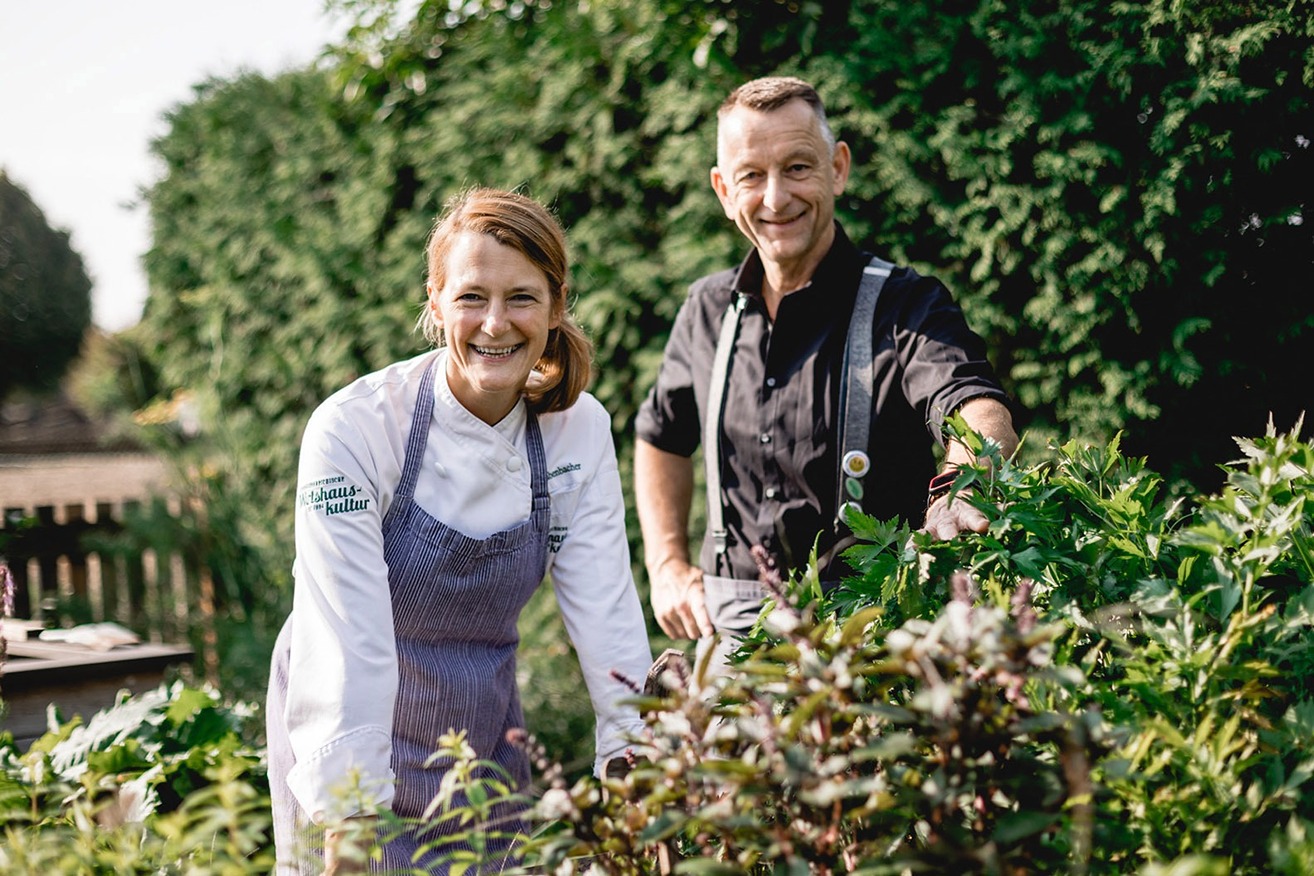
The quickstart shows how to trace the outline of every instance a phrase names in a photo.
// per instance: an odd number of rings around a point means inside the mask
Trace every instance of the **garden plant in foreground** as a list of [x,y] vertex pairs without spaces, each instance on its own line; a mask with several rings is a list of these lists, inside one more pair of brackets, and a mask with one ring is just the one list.
[[[852,553],[859,575],[828,595],[813,580],[767,581],[774,594],[732,677],[708,685],[697,667],[674,662],[657,690],[635,688],[648,724],[627,774],[572,781],[539,750],[539,788],[524,797],[537,825],[512,863],[523,872],[678,873],[1304,874],[1314,872],[1314,549],[1314,448],[1299,439],[1299,427],[1241,442],[1222,492],[1199,500],[1172,496],[1154,472],[1110,446],[1064,445],[1045,463],[1023,468],[1002,460],[961,472],[956,488],[992,518],[988,532],[947,544],[870,518],[853,521],[864,541]],[[176,686],[122,705],[84,726],[64,723],[25,754],[4,748],[0,795],[6,818],[0,872],[266,872],[269,862],[267,795],[258,751],[241,742],[240,707],[221,707],[217,695]],[[464,806],[435,805],[434,816],[465,820],[474,836],[497,828],[480,820],[506,786],[473,783]],[[474,766],[474,757],[453,734],[441,753]],[[477,852],[455,857],[452,872],[476,872]]]

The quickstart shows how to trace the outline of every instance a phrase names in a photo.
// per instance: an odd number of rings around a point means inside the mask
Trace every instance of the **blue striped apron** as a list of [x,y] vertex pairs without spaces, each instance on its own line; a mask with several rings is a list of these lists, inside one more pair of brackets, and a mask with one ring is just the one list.
[[[422,464],[434,402],[432,362],[424,374],[410,429],[402,478],[382,524],[396,644],[399,688],[394,708],[391,765],[397,779],[392,811],[403,818],[418,819],[438,792],[445,771],[441,765],[425,768],[440,735],[451,729],[463,729],[479,757],[499,764],[522,789],[529,782],[530,766],[526,752],[506,739],[509,731],[525,726],[516,683],[517,620],[526,603],[545,577],[550,517],[546,459],[537,418],[528,412],[526,434],[533,496],[530,517],[521,524],[481,539],[472,538],[436,519],[414,502],[414,489]],[[396,837],[384,847],[383,870],[418,867],[426,872],[447,873],[432,859],[457,847],[441,839],[456,828],[441,825]],[[288,620],[275,653],[275,684],[271,686],[271,722],[276,718],[274,690],[286,690]],[[286,770],[275,776],[275,732],[270,728],[270,781],[286,796]],[[522,827],[514,810],[499,810],[497,831],[514,832]],[[286,823],[278,839],[293,838]],[[305,815],[293,810],[292,814],[304,825]],[[276,830],[281,816],[275,799]],[[285,729],[278,743],[286,746]]]

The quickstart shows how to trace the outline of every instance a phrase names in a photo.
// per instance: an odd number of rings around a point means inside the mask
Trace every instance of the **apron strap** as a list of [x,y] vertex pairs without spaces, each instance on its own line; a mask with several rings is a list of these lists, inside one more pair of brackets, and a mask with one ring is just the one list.
[[436,351],[426,366],[420,385],[416,406],[411,420],[401,477],[395,494],[397,498],[412,498],[422,463],[427,442],[428,432],[434,409],[434,372],[439,355]]
[[532,510],[550,507],[550,496],[547,484],[547,471],[546,454],[540,426],[536,414],[526,407],[526,443],[531,469]]

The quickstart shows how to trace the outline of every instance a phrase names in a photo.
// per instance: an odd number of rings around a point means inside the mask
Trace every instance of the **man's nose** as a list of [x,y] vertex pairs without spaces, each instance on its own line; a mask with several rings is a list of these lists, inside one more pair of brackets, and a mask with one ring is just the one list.
[[781,212],[788,204],[790,197],[786,180],[782,175],[775,173],[770,173],[767,177],[763,200],[765,207],[774,212]]

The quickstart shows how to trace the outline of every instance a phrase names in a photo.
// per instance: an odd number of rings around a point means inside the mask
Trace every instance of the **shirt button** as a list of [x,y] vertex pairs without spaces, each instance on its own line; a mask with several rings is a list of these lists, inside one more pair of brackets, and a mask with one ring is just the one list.
[[764,494],[767,499],[774,499],[777,497],[778,493],[777,489],[774,487],[767,487]]
[[518,472],[522,466],[522,461],[518,456],[514,456],[507,459],[506,466],[509,472]]
[[767,444],[771,442],[771,435],[768,433],[762,433],[760,436],[760,442],[763,444]]
[[777,382],[774,377],[768,377],[766,380],[766,385],[770,388],[774,388]]

